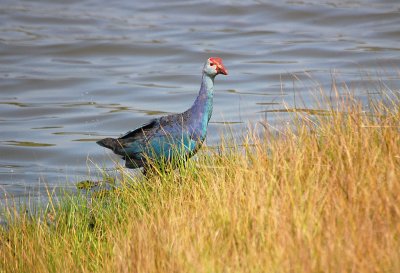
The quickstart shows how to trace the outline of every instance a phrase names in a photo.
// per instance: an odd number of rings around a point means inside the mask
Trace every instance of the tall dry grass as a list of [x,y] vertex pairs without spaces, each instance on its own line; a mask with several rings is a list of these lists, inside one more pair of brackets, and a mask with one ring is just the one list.
[[369,111],[364,111],[359,103],[351,98],[342,100],[329,110],[317,116],[313,111],[295,113],[290,125],[278,131],[270,129],[267,124],[243,137],[241,144],[224,143],[217,149],[206,149],[194,159],[182,163],[176,171],[166,172],[160,169],[158,174],[148,179],[134,178],[124,170],[122,186],[106,195],[88,202],[84,196],[72,197],[58,204],[50,204],[42,217],[29,218],[25,213],[9,213],[9,226],[1,230],[0,255],[0,266],[4,272],[400,272],[400,108],[397,102],[386,103],[374,102]]

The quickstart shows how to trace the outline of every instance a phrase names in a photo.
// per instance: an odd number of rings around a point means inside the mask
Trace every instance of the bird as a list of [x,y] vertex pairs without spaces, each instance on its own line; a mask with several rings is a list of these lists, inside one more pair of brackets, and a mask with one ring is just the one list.
[[125,161],[125,167],[130,169],[143,168],[142,172],[146,175],[149,169],[156,163],[172,163],[174,167],[181,159],[186,160],[193,156],[201,147],[206,137],[207,131],[207,127],[211,117],[213,108],[214,82],[215,77],[220,74],[228,75],[228,71],[223,64],[221,57],[209,57],[205,63],[202,72],[202,77],[200,89],[197,97],[191,107],[182,113],[168,115],[153,119],[136,129],[130,131],[118,138],[105,138],[97,141],[97,144],[111,150]]

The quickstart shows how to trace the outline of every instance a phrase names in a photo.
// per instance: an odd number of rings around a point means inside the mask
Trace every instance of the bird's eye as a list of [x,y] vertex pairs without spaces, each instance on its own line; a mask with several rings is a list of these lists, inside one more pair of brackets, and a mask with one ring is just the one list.
[[214,64],[215,63],[210,63],[210,66],[213,66]]

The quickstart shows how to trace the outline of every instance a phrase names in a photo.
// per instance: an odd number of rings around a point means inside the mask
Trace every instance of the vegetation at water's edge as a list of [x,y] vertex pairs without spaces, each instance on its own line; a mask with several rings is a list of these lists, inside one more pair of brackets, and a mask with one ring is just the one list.
[[71,197],[59,204],[51,203],[41,217],[31,218],[23,213],[9,212],[9,225],[0,231],[0,269],[5,272],[400,272],[400,106],[396,101],[391,104],[375,103],[368,112],[363,111],[360,105],[351,98],[347,98],[323,115],[312,113],[296,113],[291,125],[275,134],[266,124],[262,134],[250,134],[244,137],[243,145],[223,145],[217,150],[204,150],[197,158],[184,163],[174,172],[161,172],[153,177],[132,183],[129,172],[124,171],[121,187],[88,203],[86,197]]

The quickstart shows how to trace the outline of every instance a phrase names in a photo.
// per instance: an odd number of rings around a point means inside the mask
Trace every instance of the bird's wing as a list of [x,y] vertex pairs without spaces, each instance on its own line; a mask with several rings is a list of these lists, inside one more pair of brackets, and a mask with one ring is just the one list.
[[153,119],[147,123],[136,129],[128,132],[117,140],[120,146],[119,154],[139,154],[148,149],[148,146],[152,147],[155,140],[157,141],[166,142],[164,139],[170,137],[171,134],[174,134],[175,124],[171,121],[169,116],[167,117],[162,117]]
[[128,132],[119,138],[121,140],[133,139],[142,138],[146,133],[151,131],[159,127],[159,119],[153,119],[147,123],[144,124],[140,127],[134,130]]
[[186,127],[186,121],[184,118],[185,116],[181,114],[172,114],[174,115],[163,116],[159,118],[153,119],[146,123],[140,127],[132,131],[127,132],[127,133],[119,138],[119,140],[130,142],[139,139],[141,140],[146,139],[148,140],[154,137],[164,137],[162,136],[174,137],[176,133],[178,138],[181,135],[183,127]]
[[118,154],[128,158],[135,159],[135,158],[140,159],[142,153],[146,148],[146,147],[150,141],[150,139],[154,137],[155,133],[159,130],[160,124],[160,119],[156,118],[151,120],[140,127],[134,130],[128,132],[124,135],[117,139],[118,144],[118,148],[113,151]]
[[182,114],[175,114],[154,119],[139,128],[129,132],[118,139],[120,148],[116,153],[130,158],[139,160],[143,158],[143,154],[147,154],[156,157],[163,157],[168,158],[172,152],[179,151],[183,149],[190,153],[195,150],[197,144],[196,141],[192,140],[190,131],[188,131],[187,122]]

